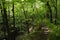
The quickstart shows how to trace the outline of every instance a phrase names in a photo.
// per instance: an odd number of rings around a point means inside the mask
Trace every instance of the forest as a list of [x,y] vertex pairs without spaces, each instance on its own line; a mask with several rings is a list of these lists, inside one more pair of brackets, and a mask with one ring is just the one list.
[[0,0],[0,40],[60,40],[60,0]]

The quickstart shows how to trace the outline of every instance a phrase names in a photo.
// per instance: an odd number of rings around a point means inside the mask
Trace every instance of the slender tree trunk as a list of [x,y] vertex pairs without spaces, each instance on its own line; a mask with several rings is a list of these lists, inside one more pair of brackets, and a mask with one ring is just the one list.
[[16,33],[15,29],[16,31],[15,26],[15,19],[14,8],[14,1],[12,6],[13,18],[13,23],[14,31],[11,35],[11,39],[14,40],[15,40],[16,34]]
[[55,9],[55,25],[57,25],[57,0],[56,1],[56,7],[54,7]]
[[4,31],[4,35],[6,35],[5,32],[6,34],[6,30],[8,34],[8,39],[6,40],[10,40],[9,37],[10,33],[8,21],[6,10],[5,6],[5,2],[6,1],[2,0],[2,6],[3,4],[2,8],[1,12],[2,12],[3,24]]
[[47,6],[49,10],[50,14],[49,13],[50,17],[50,22],[53,23],[52,16],[52,10],[50,5],[48,1],[47,2]]
[[53,1],[55,0],[50,1],[52,2],[54,8],[54,12],[55,16],[54,24],[57,25],[57,20],[58,16],[57,11],[57,0]]
[[15,27],[15,19],[14,8],[14,1],[13,3],[12,11],[13,13],[13,27]]
[[1,8],[2,19],[3,21],[3,27],[2,28],[4,32],[4,37],[6,37],[5,33],[6,35],[6,26],[4,26],[4,22],[3,13],[2,15],[3,12]]

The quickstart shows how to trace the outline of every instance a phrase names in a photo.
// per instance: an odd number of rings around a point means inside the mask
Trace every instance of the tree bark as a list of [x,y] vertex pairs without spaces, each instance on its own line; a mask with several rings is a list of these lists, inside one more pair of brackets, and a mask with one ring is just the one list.
[[8,21],[6,10],[5,6],[5,2],[6,1],[2,0],[2,10],[1,11],[3,23],[4,32],[5,38],[6,36],[6,31],[8,33],[8,37],[7,40],[11,40],[9,38],[10,33]]
[[16,34],[16,33],[15,29],[16,31],[15,26],[15,19],[14,8],[14,1],[12,6],[13,18],[13,24],[14,32],[11,33],[11,39],[14,40],[15,40]]
[[55,25],[57,25],[57,0],[56,1],[56,8],[54,5],[55,11]]
[[53,23],[52,16],[52,11],[51,7],[49,3],[49,1],[47,1],[47,6],[50,13],[49,15],[50,15],[49,19],[50,17],[50,22]]
[[12,11],[13,13],[13,27],[15,27],[15,19],[14,8],[14,1],[13,3]]

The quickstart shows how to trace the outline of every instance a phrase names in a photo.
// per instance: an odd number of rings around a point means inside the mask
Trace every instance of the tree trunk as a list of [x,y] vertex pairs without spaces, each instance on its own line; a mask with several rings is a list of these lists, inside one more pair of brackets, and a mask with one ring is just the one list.
[[50,22],[53,23],[52,16],[52,11],[51,7],[49,3],[49,1],[47,1],[47,6],[50,13],[49,16],[50,14]]
[[3,20],[3,24],[4,32],[5,38],[6,36],[6,30],[8,34],[8,39],[6,40],[10,40],[9,37],[10,33],[8,21],[6,10],[5,5],[5,1],[2,0],[2,8],[1,12]]
[[56,8],[54,5],[55,11],[55,25],[57,25],[57,0],[56,1]]
[[13,22],[14,32],[11,33],[11,39],[14,40],[15,40],[16,34],[16,33],[15,29],[16,31],[15,26],[15,19],[14,8],[14,1],[12,6],[13,18]]
[[12,11],[13,13],[13,27],[15,27],[15,20],[14,9],[14,1],[13,3]]

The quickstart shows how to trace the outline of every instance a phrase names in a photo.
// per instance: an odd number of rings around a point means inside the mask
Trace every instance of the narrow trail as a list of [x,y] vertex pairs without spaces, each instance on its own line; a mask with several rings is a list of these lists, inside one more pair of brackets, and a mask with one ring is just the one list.
[[43,22],[41,25],[41,40],[47,40],[49,36],[50,31],[46,24]]
[[45,27],[43,29],[42,27],[41,39],[42,40],[47,40],[47,39],[49,35],[49,29]]
[[[35,36],[31,37],[31,40],[47,40],[49,36],[50,31],[49,28],[45,24],[41,24],[41,30],[40,30],[41,32],[38,31],[38,32],[35,32],[36,34],[34,34]],[[28,39],[28,38],[24,39],[24,37],[26,37],[28,34],[25,34],[21,36],[20,35],[16,38],[16,40],[19,40],[20,38],[23,38],[24,40]],[[33,32],[34,33],[34,32]],[[30,40],[30,39],[29,39]]]

